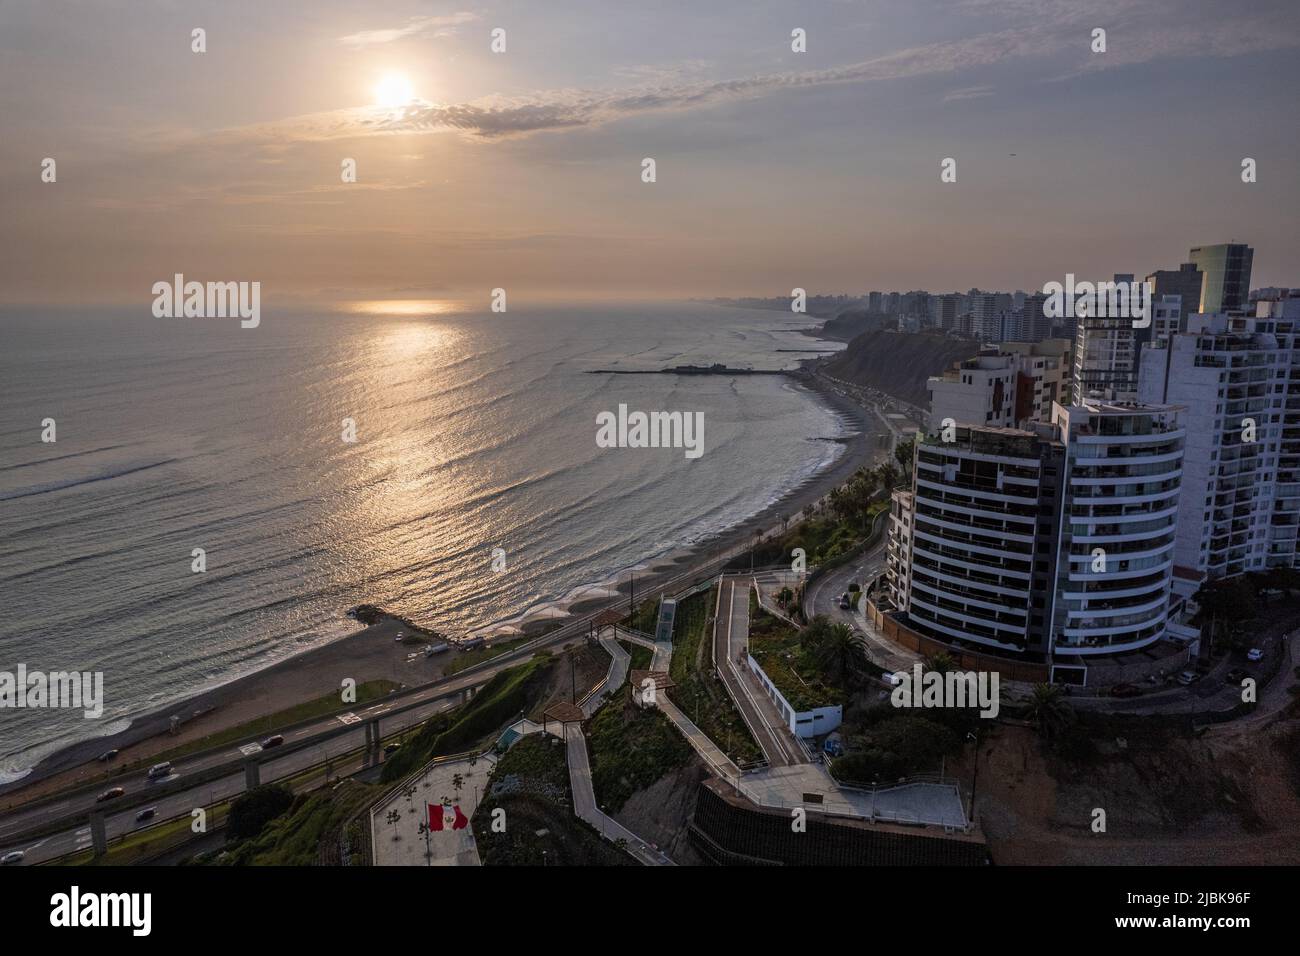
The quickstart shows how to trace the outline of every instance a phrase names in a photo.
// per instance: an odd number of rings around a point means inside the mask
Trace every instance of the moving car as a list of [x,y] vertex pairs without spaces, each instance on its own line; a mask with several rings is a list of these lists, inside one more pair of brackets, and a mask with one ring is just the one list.
[[880,676],[881,680],[891,687],[899,686],[902,682],[905,672],[901,672],[893,673],[887,672]]
[[388,744],[384,748],[384,755],[386,756],[390,755],[400,749],[401,744],[393,742]]
[[14,850],[0,857],[0,865],[7,865],[16,864],[22,862],[25,857],[25,853],[20,850]]
[[268,749],[282,745],[284,742],[284,736],[277,734],[264,739],[261,743],[262,749]]
[[123,787],[117,786],[104,791],[96,797],[96,803],[104,802],[118,798],[124,795],[125,791]]
[[1247,658],[1249,661],[1256,662],[1261,660],[1264,656],[1264,652],[1262,648],[1251,648],[1247,654]]
[[160,779],[171,775],[172,771],[172,765],[170,761],[165,761],[152,766],[147,773],[147,779],[152,780]]
[[1185,670],[1176,676],[1176,681],[1183,686],[1187,686],[1195,682],[1200,679],[1200,675],[1193,670]]
[[839,607],[846,610],[850,609],[852,605],[850,596],[848,592],[845,592],[841,597],[839,601]]
[[157,813],[157,806],[141,809],[135,816],[136,821],[140,822],[152,819]]
[[106,762],[116,757],[119,753],[119,749],[111,749],[97,756],[98,762]]

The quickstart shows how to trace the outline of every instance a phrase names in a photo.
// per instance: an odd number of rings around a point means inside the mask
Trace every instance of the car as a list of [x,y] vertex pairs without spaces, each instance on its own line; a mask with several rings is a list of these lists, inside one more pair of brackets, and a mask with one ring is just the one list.
[[398,632],[395,637],[395,642],[402,642],[405,638],[404,632]]
[[25,857],[24,851],[18,850],[14,850],[0,857],[0,865],[10,865],[19,863],[23,861]]
[[165,761],[154,765],[147,771],[147,780],[157,780],[171,775],[172,771],[172,765],[170,761]]
[[142,809],[138,811],[135,817],[137,822],[143,822],[154,818],[157,813],[157,806]]
[[264,739],[261,743],[262,749],[268,749],[282,745],[284,742],[284,736],[277,734]]
[[387,756],[392,754],[399,750],[401,745],[395,742],[387,744],[384,748],[384,755]]
[[850,609],[852,605],[850,595],[846,592],[839,598],[839,607],[846,610]]
[[1176,682],[1186,687],[1200,679],[1200,675],[1193,670],[1186,670],[1177,675]]
[[1248,676],[1248,672],[1242,668],[1233,668],[1226,673],[1225,678],[1225,682],[1229,684],[1239,684]]
[[1115,684],[1111,689],[1111,695],[1115,697],[1124,698],[1129,698],[1138,696],[1142,693],[1141,688],[1134,684],[1128,683]]
[[1247,653],[1247,659],[1252,662],[1260,661],[1264,657],[1264,652],[1262,648],[1251,648]]
[[902,682],[906,672],[898,672],[894,673],[886,672],[881,675],[880,679],[888,685],[892,687],[898,687]]
[[119,753],[119,749],[111,749],[97,756],[98,762],[106,762],[116,757]]
[[96,802],[100,803],[119,798],[124,795],[125,791],[123,787],[119,786],[105,790],[96,797]]

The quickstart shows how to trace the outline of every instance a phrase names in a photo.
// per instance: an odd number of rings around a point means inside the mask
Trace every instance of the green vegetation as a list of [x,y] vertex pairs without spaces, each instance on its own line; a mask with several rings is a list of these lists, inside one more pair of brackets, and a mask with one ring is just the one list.
[[288,811],[267,823],[258,836],[238,843],[217,858],[217,862],[226,865],[293,866],[317,865],[323,854],[332,856],[330,844],[336,844],[346,824],[351,818],[383,794],[383,788],[360,783],[352,779],[345,779],[332,788],[297,797]]
[[914,712],[895,712],[868,728],[851,742],[851,751],[831,764],[832,774],[839,780],[858,783],[887,782],[918,773],[937,771],[944,756],[959,753],[964,738],[949,725]]
[[637,605],[634,611],[627,620],[627,626],[634,630],[640,631],[653,637],[656,633],[658,621],[659,600],[657,596],[643,601]]
[[[192,753],[244,739],[268,735],[286,726],[338,711],[349,705],[343,703],[338,691],[214,733],[147,758],[150,763],[173,760]],[[383,679],[368,681],[356,687],[356,705],[361,705],[388,695],[400,686],[395,682]]]
[[492,659],[520,646],[533,638],[525,635],[511,640],[495,642],[489,646],[485,645],[463,651],[455,651],[453,659],[444,670],[444,676],[451,676],[472,666]]
[[287,812],[294,801],[293,791],[285,784],[271,784],[249,790],[237,797],[231,804],[228,823],[228,839],[241,840],[253,838],[259,835],[270,821]]
[[508,723],[531,708],[545,685],[554,660],[548,652],[540,652],[529,661],[498,673],[465,705],[453,711],[433,716],[385,762],[380,778],[381,782],[395,781],[412,772],[432,758],[460,753],[485,744]]
[[716,591],[712,589],[692,596],[679,604],[676,613],[674,650],[671,666],[671,676],[676,686],[669,691],[669,698],[713,741],[738,765],[759,761],[763,755],[714,670],[711,651],[712,621],[711,611],[715,604]]
[[[481,860],[486,865],[569,865],[574,866],[633,865],[633,860],[598,835],[573,815],[565,746],[553,738],[535,735],[521,739],[503,756],[494,769],[485,799],[477,808],[471,821]],[[493,832],[491,827],[493,810],[503,809],[509,824],[504,832]]]
[[588,723],[585,729],[589,744],[593,785],[598,804],[611,813],[617,812],[635,792],[645,789],[665,775],[686,765],[693,756],[693,750],[658,708],[642,708],[632,704],[629,693],[619,692],[604,704]]
[[762,610],[750,590],[750,652],[790,705],[800,712],[843,702],[845,691],[828,680],[815,654],[816,646],[805,644],[800,631]]
[[653,658],[653,651],[647,647],[627,641],[618,641],[621,646],[628,651],[631,659],[629,669],[647,670]]

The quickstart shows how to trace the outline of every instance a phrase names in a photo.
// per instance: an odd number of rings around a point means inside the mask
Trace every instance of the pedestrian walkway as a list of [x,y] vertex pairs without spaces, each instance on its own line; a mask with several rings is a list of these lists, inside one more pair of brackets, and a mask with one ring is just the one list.
[[596,802],[585,736],[579,723],[565,724],[567,753],[575,815],[596,829],[601,835],[615,843],[621,843],[628,852],[646,866],[675,865],[664,853],[651,847],[625,827],[599,809]]

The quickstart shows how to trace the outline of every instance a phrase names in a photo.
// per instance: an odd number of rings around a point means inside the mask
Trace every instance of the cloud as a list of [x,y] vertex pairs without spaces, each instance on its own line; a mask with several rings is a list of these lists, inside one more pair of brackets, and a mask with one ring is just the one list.
[[985,97],[993,95],[994,91],[992,87],[988,86],[974,86],[961,89],[953,90],[943,96],[943,102],[949,102],[973,99]]
[[426,36],[442,37],[453,34],[458,27],[478,19],[477,15],[471,12],[458,12],[450,15],[434,15],[410,18],[406,24],[401,27],[367,30],[340,37],[339,42],[348,46],[359,47],[390,43],[404,38]]
[[[369,107],[333,111],[227,131],[219,136],[270,143],[322,140],[384,134],[453,132],[484,140],[594,126],[641,114],[702,108],[725,102],[759,98],[787,91],[962,73],[1007,62],[1037,59],[1056,69],[1069,75],[1167,58],[1195,56],[1224,57],[1300,46],[1300,32],[1292,19],[1268,9],[1216,19],[1209,27],[1196,16],[1179,17],[1177,4],[1167,10],[1168,16],[1154,18],[1125,2],[1085,5],[1089,13],[1113,6],[1108,53],[1094,56],[1089,49],[1089,34],[1069,4],[1051,8],[1061,16],[1019,16],[1024,0],[966,0],[969,8],[1013,14],[1008,28],[908,48],[860,62],[815,71],[774,73],[714,81],[684,81],[679,74],[627,89],[601,91],[557,89],[520,97],[486,97],[454,105],[418,101],[398,111]],[[385,42],[431,29],[431,23],[474,17],[471,13],[418,18],[401,28],[352,35],[353,42]],[[950,91],[943,100],[957,101],[993,95],[990,85],[973,85]]]

